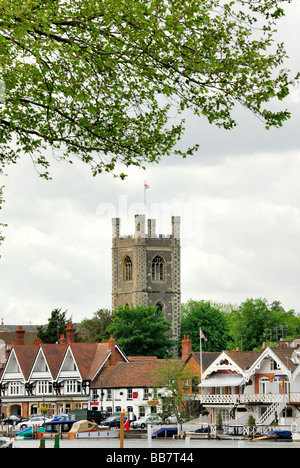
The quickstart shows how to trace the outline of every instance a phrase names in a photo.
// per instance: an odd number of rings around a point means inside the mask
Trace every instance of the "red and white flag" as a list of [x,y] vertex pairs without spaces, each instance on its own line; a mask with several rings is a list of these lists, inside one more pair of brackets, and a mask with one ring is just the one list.
[[151,187],[145,183],[147,182],[144,183],[144,188],[147,189],[149,189]]
[[204,334],[200,328],[200,338],[203,339],[205,340],[203,341],[207,341],[207,340]]

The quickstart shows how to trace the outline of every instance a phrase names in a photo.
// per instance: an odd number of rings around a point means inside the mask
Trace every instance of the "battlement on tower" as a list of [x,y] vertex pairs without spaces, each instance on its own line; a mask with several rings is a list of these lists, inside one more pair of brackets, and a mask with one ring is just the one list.
[[146,229],[146,220],[145,215],[141,215],[137,214],[135,217],[135,235],[120,235],[121,222],[121,218],[112,218],[112,235],[113,239],[135,239],[139,238],[148,239],[180,239],[180,216],[172,216],[171,220],[172,232],[171,234],[156,234],[156,219],[147,219],[147,232]]

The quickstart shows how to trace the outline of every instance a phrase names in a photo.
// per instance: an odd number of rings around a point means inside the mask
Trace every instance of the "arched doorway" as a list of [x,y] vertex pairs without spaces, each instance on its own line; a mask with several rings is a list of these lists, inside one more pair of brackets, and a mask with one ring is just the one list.
[[10,406],[10,416],[14,415],[15,416],[19,416],[23,415],[21,413],[21,405],[15,404]]

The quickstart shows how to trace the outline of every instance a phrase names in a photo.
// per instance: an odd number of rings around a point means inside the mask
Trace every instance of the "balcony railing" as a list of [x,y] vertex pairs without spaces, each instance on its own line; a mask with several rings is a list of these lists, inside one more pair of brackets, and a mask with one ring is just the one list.
[[219,404],[230,405],[258,403],[269,403],[271,404],[276,402],[283,401],[293,404],[300,403],[300,393],[293,392],[288,394],[234,394],[220,395],[202,394],[198,396],[199,401],[203,404]]

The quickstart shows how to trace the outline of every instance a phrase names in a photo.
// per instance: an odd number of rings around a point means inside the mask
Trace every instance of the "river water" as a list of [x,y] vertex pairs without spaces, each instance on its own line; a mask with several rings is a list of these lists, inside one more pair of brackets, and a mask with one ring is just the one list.
[[[284,449],[300,448],[300,442],[274,441],[228,440],[191,440],[188,446],[185,440],[162,439],[160,440],[152,440],[152,445],[150,448],[146,439],[124,439],[124,448],[133,453],[135,449],[139,450],[150,451],[160,450],[170,452],[178,450],[182,452],[187,451],[195,451],[195,454],[200,449],[230,449],[235,448],[239,449],[244,448],[248,449],[259,448]],[[119,454],[120,443],[120,439],[91,440],[64,439],[60,441],[60,448],[74,449],[81,448],[97,448],[114,453],[116,450]],[[14,448],[39,448],[40,444],[39,440],[15,440],[14,444]],[[45,439],[45,448],[54,448],[54,441]]]

